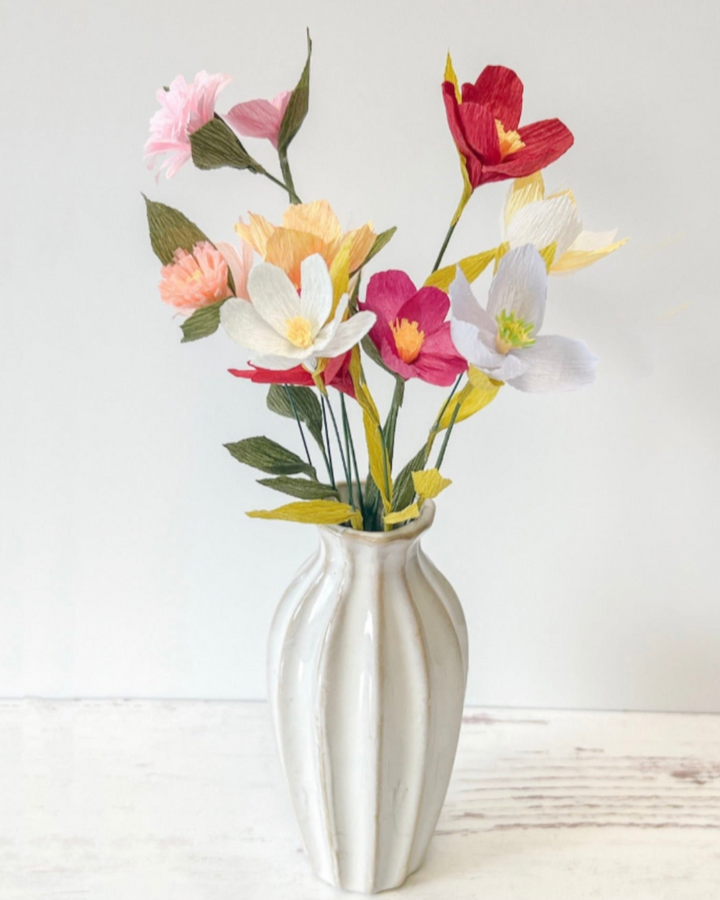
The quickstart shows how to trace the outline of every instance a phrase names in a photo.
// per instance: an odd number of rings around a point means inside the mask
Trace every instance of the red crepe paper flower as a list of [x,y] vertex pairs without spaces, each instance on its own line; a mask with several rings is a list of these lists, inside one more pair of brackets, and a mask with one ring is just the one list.
[[574,139],[568,128],[558,119],[550,119],[523,126],[519,125],[522,111],[523,83],[513,70],[500,66],[486,66],[474,84],[463,83],[460,99],[456,85],[448,79],[443,83],[442,88],[449,126],[459,152],[465,161],[470,185],[474,189],[484,183],[529,176],[555,161],[572,146]]
[[448,296],[437,287],[424,287],[418,291],[410,278],[403,271],[391,270],[373,275],[368,284],[365,303],[359,304],[360,308],[374,312],[378,319],[368,335],[377,347],[386,366],[406,380],[414,377],[439,386],[450,386],[459,375],[467,369],[467,363],[457,352],[450,336],[450,325],[445,320],[450,306]]
[[[311,374],[302,365],[286,370],[273,370],[255,366],[250,363],[251,368],[247,370],[230,369],[229,372],[236,377],[248,379],[254,383],[267,384],[281,384],[313,387],[315,383]],[[331,386],[355,399],[355,391],[349,369],[349,365],[351,353],[349,352],[339,357],[328,359],[323,375],[326,386]]]

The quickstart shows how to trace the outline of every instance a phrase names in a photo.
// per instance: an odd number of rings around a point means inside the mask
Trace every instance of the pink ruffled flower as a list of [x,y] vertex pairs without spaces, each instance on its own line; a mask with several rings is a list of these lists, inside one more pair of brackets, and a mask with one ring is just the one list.
[[166,92],[163,88],[156,93],[161,108],[150,119],[150,136],[144,147],[144,157],[148,162],[148,168],[152,169],[159,157],[164,156],[159,172],[165,171],[168,179],[174,176],[177,172],[191,157],[191,148],[189,136],[213,118],[217,95],[231,80],[230,76],[223,74],[210,75],[205,71],[200,71],[191,83],[187,83],[182,75],[177,75]]
[[283,91],[271,100],[261,99],[240,103],[233,107],[223,118],[230,127],[241,136],[263,138],[269,140],[277,150],[281,124],[292,92]]
[[225,299],[231,296],[228,280],[228,262],[221,251],[208,242],[200,242],[193,247],[193,252],[189,253],[180,248],[175,251],[174,261],[162,268],[159,289],[162,300],[187,315],[195,310]]
[[360,308],[374,312],[378,319],[368,335],[377,347],[386,366],[406,380],[415,377],[437,386],[449,386],[469,365],[457,352],[450,335],[450,323],[445,321],[450,307],[448,296],[437,287],[424,287],[418,290],[403,271],[391,270],[376,274],[368,282],[365,304],[359,304]]

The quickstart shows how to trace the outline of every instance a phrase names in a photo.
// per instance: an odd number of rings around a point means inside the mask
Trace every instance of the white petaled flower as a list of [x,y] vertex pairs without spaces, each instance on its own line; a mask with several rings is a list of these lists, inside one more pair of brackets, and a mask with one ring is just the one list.
[[588,266],[613,252],[624,244],[627,240],[615,241],[617,230],[602,232],[583,231],[582,224],[578,216],[575,198],[570,190],[546,197],[542,175],[537,173],[530,177],[516,180],[508,193],[502,219],[503,240],[513,249],[529,243],[541,250],[555,243],[556,247],[550,270],[551,274],[567,273]]
[[598,359],[582,341],[559,336],[536,336],[543,322],[547,289],[547,273],[544,260],[533,246],[528,244],[508,252],[502,259],[490,287],[487,309],[483,309],[472,293],[470,286],[459,266],[449,290],[451,302],[451,336],[456,347],[469,363],[496,380],[505,382],[522,391],[537,392],[575,389],[593,383]]
[[349,300],[348,294],[342,295],[333,313],[333,285],[327,265],[318,253],[303,259],[301,266],[301,289],[299,293],[283,270],[269,263],[260,264],[251,270],[246,284],[250,301],[230,297],[221,308],[221,322],[230,337],[250,352],[252,364],[263,368],[281,370],[303,365],[310,370],[316,369],[318,359],[336,357],[348,351],[366,335],[375,322],[375,313],[360,311],[343,322]]

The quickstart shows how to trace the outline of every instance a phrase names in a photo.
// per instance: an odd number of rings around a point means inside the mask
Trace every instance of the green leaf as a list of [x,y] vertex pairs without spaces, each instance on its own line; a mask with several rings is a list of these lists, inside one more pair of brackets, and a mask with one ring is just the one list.
[[316,479],[315,469],[300,457],[265,436],[259,436],[224,445],[231,455],[240,462],[273,475],[288,475],[304,473]]
[[393,492],[393,510],[396,511],[403,509],[411,504],[415,495],[415,487],[411,473],[422,471],[427,463],[429,455],[429,450],[426,443],[422,448],[401,471],[395,480]]
[[336,489],[329,485],[310,480],[285,476],[281,476],[273,478],[258,479],[258,483],[280,492],[302,499],[310,500],[319,499],[334,499],[339,500],[339,495]]
[[214,333],[218,329],[220,322],[220,308],[226,300],[222,300],[208,306],[198,309],[184,321],[181,327],[183,334],[182,342],[191,342],[208,336]]
[[365,530],[381,531],[383,530],[381,518],[382,500],[378,487],[370,474],[368,474],[365,483],[365,491],[364,498],[366,515],[365,516]]
[[199,169],[208,170],[226,167],[234,168],[239,170],[248,169],[255,173],[260,173],[264,171],[261,165],[249,155],[244,147],[232,130],[222,119],[216,116],[196,131],[189,135],[192,153],[193,162]]
[[307,425],[308,429],[320,447],[323,447],[323,419],[321,405],[312,389],[304,386],[281,385],[273,384],[268,391],[267,400],[267,405],[270,410],[282,416],[295,419],[295,412],[293,404],[301,421]]
[[152,249],[164,266],[174,261],[175,250],[182,249],[190,254],[197,243],[209,241],[206,235],[192,222],[179,211],[169,206],[150,200],[143,194],[146,203],[147,215]]
[[353,275],[383,249],[387,245],[394,235],[397,230],[397,227],[393,227],[377,235],[377,236],[370,250],[364,260],[361,266],[349,274]]
[[309,106],[310,66],[312,47],[312,42],[308,29],[307,36],[307,43],[308,47],[306,64],[303,69],[300,79],[289,100],[281,125],[278,138],[278,149],[281,154],[285,152],[300,128],[307,114]]

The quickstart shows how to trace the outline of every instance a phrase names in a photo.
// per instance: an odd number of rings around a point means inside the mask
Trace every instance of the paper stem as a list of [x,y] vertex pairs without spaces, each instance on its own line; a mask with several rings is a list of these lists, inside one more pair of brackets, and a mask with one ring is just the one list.
[[309,465],[312,466],[312,461],[302,425],[296,405],[290,389],[288,385],[283,385],[287,398],[291,406],[297,423],[307,459]]

